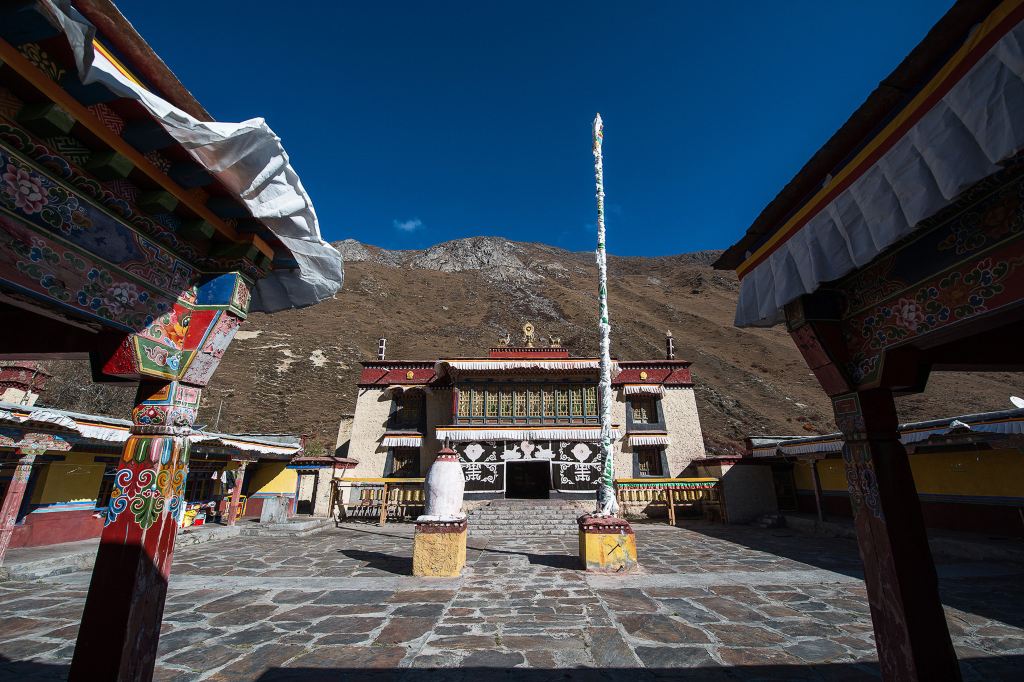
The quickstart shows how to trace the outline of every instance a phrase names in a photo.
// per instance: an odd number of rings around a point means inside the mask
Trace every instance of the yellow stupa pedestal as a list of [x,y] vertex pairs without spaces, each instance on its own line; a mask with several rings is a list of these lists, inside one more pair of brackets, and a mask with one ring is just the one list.
[[459,521],[416,521],[413,554],[413,575],[420,577],[459,577],[466,563],[466,554],[468,529],[467,520]]
[[626,520],[616,517],[603,517],[584,515],[578,520],[579,528],[579,553],[582,566],[588,571],[607,573],[624,573],[636,570],[638,566],[635,535],[631,526]]

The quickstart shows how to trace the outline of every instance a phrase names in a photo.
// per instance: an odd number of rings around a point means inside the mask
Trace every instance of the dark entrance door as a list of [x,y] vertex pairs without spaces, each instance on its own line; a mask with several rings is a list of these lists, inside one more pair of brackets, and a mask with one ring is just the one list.
[[313,515],[315,506],[316,492],[318,476],[314,470],[313,472],[299,472],[298,486],[296,508],[296,514],[303,515]]
[[550,464],[545,461],[511,461],[506,463],[506,498],[521,499],[548,499],[550,491]]
[[772,464],[772,471],[773,479],[778,507],[780,511],[797,511],[798,503],[792,464]]

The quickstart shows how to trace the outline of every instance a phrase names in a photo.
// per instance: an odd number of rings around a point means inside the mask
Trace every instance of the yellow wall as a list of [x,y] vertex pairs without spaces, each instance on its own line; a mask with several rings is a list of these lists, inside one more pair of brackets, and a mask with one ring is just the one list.
[[[918,492],[924,494],[985,496],[1024,497],[1024,454],[1017,450],[972,451],[964,451],[910,455],[911,467]],[[818,468],[823,491],[847,491],[844,467],[841,458],[818,461]],[[794,477],[797,488],[803,490],[814,490],[809,463],[800,461],[794,465]]]
[[295,494],[297,482],[297,474],[295,470],[286,469],[287,462],[263,462],[256,465],[248,485],[247,492],[250,496],[257,493],[282,493]]
[[87,501],[96,499],[105,467],[103,463],[94,463],[94,455],[87,453],[66,453],[64,462],[50,462],[43,465],[38,480],[33,489],[31,502],[35,504],[48,504]]
[[793,468],[794,482],[798,489],[808,489],[813,490],[813,481],[810,462],[800,461],[796,461]]

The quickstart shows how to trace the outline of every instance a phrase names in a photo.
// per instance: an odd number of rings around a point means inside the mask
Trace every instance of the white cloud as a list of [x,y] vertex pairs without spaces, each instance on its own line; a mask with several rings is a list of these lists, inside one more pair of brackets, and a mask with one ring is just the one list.
[[412,232],[423,227],[423,222],[417,218],[401,221],[397,219],[393,220],[393,225],[395,229],[407,232]]

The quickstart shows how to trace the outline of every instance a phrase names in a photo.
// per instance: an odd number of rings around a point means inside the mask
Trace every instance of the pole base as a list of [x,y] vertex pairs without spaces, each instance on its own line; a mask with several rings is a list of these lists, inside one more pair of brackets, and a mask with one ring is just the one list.
[[605,573],[627,573],[637,570],[638,566],[635,534],[630,524],[624,519],[612,516],[607,517],[588,515],[578,518],[579,532],[579,553],[581,564],[587,571]]
[[419,577],[459,577],[465,565],[468,529],[467,521],[463,519],[459,521],[416,521],[413,554],[413,575]]

